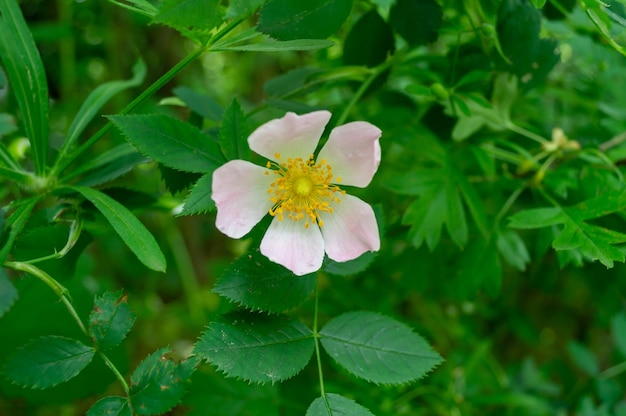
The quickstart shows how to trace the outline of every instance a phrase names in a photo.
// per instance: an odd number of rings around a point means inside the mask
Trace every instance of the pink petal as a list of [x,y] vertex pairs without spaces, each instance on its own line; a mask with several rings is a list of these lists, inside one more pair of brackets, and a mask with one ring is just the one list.
[[358,198],[350,195],[343,195],[339,203],[333,203],[333,213],[320,212],[320,216],[323,221],[321,230],[324,240],[325,250],[329,258],[339,262],[343,262],[355,259],[367,251],[378,251],[380,247],[380,240],[378,228],[375,216],[371,206]]
[[338,176],[342,179],[339,183],[359,187],[364,187],[368,185],[378,168],[381,157],[381,150],[379,141],[382,131],[368,122],[358,121],[336,127],[332,130],[328,141],[321,150],[317,158],[318,162],[324,159],[333,168],[333,183]]
[[223,165],[214,171],[212,179],[212,199],[216,202],[217,210],[216,227],[223,233],[232,238],[240,238],[247,234],[269,211],[273,204],[270,200],[267,191],[275,177],[274,175],[265,175],[267,169],[242,160],[233,160]]
[[248,138],[249,145],[252,150],[270,160],[276,160],[276,153],[280,154],[283,160],[300,157],[305,159],[313,153],[326,126],[331,117],[331,113],[327,111],[318,111],[300,115],[289,112],[282,118],[272,120],[258,127]]
[[324,243],[319,227],[314,224],[305,229],[303,221],[296,221],[286,218],[281,221],[276,218],[274,218],[262,240],[260,247],[261,253],[274,262],[282,265],[294,273],[299,276],[314,272],[321,268],[324,256]]

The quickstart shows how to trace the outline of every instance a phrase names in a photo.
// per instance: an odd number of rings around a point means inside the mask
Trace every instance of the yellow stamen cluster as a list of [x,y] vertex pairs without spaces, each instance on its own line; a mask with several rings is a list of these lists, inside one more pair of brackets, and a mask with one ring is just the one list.
[[[331,202],[340,203],[339,195],[343,195],[346,193],[337,186],[330,183],[333,178],[332,167],[322,160],[317,164],[311,154],[308,159],[298,158],[290,158],[284,161],[279,153],[275,153],[275,158],[280,163],[267,162],[267,175],[273,174],[277,176],[276,180],[272,183],[267,191],[274,206],[269,210],[270,215],[277,217],[280,222],[285,216],[294,221],[304,220],[304,228],[317,223],[320,227],[324,225],[319,215],[320,212],[332,213],[334,209],[330,206]],[[333,182],[340,183],[342,178],[336,177]]]

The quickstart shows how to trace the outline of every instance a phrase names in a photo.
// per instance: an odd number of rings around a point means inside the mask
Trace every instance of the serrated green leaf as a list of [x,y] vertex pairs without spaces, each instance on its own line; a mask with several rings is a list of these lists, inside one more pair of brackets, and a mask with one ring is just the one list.
[[160,164],[159,163],[158,168],[161,175],[161,178],[167,189],[173,195],[186,190],[192,187],[203,175],[196,173],[184,172],[173,169]]
[[238,159],[249,160],[251,156],[250,149],[247,142],[247,138],[249,133],[249,128],[247,124],[246,119],[237,100],[233,100],[229,106],[225,110],[220,130],[219,139],[219,144],[226,159],[229,160]]
[[405,325],[392,319],[373,312],[350,312],[330,320],[320,331],[320,339],[324,348],[337,363],[348,371],[356,376],[378,384],[401,384],[421,378],[442,362],[442,358],[418,335]]
[[568,352],[571,358],[579,369],[589,376],[594,377],[599,374],[599,363],[597,357],[587,348],[583,345],[575,341],[570,341],[567,345]]
[[87,411],[86,416],[132,416],[132,411],[127,398],[115,396],[111,396],[109,397],[105,397],[99,400]]
[[210,173],[201,177],[192,188],[186,198],[185,197],[183,208],[180,214],[181,216],[206,213],[216,211],[216,206],[211,197],[212,191],[212,174]]
[[92,203],[103,215],[109,222],[114,230],[137,257],[145,266],[153,270],[164,272],[166,268],[166,260],[158,244],[153,236],[137,218],[124,206],[115,200],[99,191],[85,187],[76,186],[68,188],[81,194]]
[[144,61],[140,59],[132,68],[133,75],[131,79],[127,80],[117,80],[108,82],[101,85],[91,92],[81,106],[67,132],[61,153],[65,152],[77,140],[89,123],[103,106],[115,95],[127,89],[140,85],[145,78],[147,69]]
[[412,46],[422,45],[434,42],[437,38],[437,32],[442,23],[443,13],[441,6],[435,0],[397,0],[390,10],[389,20],[394,29]]
[[314,351],[314,342],[311,330],[303,324],[288,317],[280,315],[268,316],[250,313],[235,313],[224,316],[218,321],[211,323],[196,345],[195,353],[218,368],[230,377],[234,377],[257,383],[275,382],[285,380],[299,373],[309,361]]
[[18,291],[9,279],[5,272],[3,268],[0,268],[0,318],[8,311],[18,298]]
[[375,416],[368,409],[360,405],[354,401],[337,394],[329,393],[324,397],[319,397],[313,401],[307,410],[306,416]]
[[137,148],[140,152],[164,165],[181,171],[203,173],[211,172],[225,162],[218,145],[209,137],[196,128],[189,124],[165,115],[154,114],[150,115],[110,116],[111,121],[122,131],[131,144]]
[[95,353],[94,349],[83,344],[76,340],[58,336],[45,336],[33,340],[15,352],[7,361],[4,368],[4,372],[14,383],[28,388],[45,389],[66,381],[78,375],[91,361]]
[[230,266],[226,270],[216,284],[213,291],[230,300],[252,310],[257,310],[278,313],[296,307],[310,296],[315,286],[317,276],[313,273],[303,276],[296,276],[290,271],[282,266],[270,261],[257,250],[253,250],[238,259]]
[[611,335],[618,351],[626,358],[626,312],[622,311],[614,316],[611,321]]
[[5,0],[0,3],[0,58],[8,75],[13,92],[18,104],[24,123],[24,128],[31,145],[31,150],[34,160],[37,174],[43,175],[46,168],[48,149],[48,118],[49,108],[48,89],[45,71],[39,52],[18,5],[15,0]]
[[207,95],[198,92],[190,88],[183,86],[173,89],[173,93],[183,101],[194,112],[209,120],[220,121],[222,118],[224,110],[214,99]]
[[178,404],[185,393],[187,388],[188,380],[195,370],[197,363],[195,357],[177,363],[166,356],[169,352],[169,348],[162,348],[147,356],[135,369],[131,377],[130,395],[132,406],[136,413],[142,415],[152,415],[166,412]]
[[271,0],[261,9],[259,23],[257,27],[258,30],[280,40],[313,39],[324,39],[336,32],[347,18],[352,8],[352,0],[310,0],[303,2],[288,0]]
[[509,217],[509,226],[513,228],[522,229],[529,229],[540,228],[563,222],[565,218],[561,210],[556,207],[550,207],[548,208],[537,208],[521,211]]
[[446,189],[442,188],[433,193],[429,193],[417,199],[409,206],[402,219],[403,224],[412,225],[408,235],[409,239],[414,246],[418,249],[425,240],[431,252],[439,242],[441,234],[441,230],[446,218]]
[[130,330],[136,318],[131,311],[126,297],[121,290],[116,292],[107,292],[100,296],[95,298],[94,307],[90,314],[89,325],[89,333],[96,345],[103,350],[117,346],[126,336]]
[[202,39],[207,36],[209,31],[220,24],[222,21],[223,10],[219,3],[219,0],[164,0],[158,9],[157,13],[153,19],[153,23],[161,23],[176,29],[184,35],[193,39]]

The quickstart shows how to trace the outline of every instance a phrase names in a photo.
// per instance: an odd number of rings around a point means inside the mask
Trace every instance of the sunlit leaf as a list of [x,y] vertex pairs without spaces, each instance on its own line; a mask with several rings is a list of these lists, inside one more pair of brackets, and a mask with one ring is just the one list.
[[322,345],[331,357],[341,366],[354,375],[369,381],[382,384],[401,384],[421,378],[442,362],[441,357],[418,335],[405,325],[392,319],[373,312],[350,312],[330,320],[320,331]]

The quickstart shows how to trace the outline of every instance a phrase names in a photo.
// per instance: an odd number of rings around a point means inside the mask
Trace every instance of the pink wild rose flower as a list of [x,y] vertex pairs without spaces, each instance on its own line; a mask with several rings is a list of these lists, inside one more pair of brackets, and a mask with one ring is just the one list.
[[216,227],[230,238],[242,238],[268,213],[274,217],[262,240],[260,247],[261,253],[272,261],[282,265],[297,275],[304,275],[321,269],[325,252],[334,261],[343,262],[355,259],[367,251],[379,251],[380,239],[376,219],[371,206],[356,197],[346,194],[341,185],[364,187],[368,185],[379,166],[381,155],[379,140],[382,131],[370,123],[360,121],[348,123],[333,129],[326,144],[315,159],[313,153],[332,114],[327,111],[318,111],[300,115],[289,112],[283,118],[271,120],[257,128],[248,138],[250,149],[269,160],[265,168],[243,160],[233,160],[214,170],[212,182],[212,197],[217,207]]

